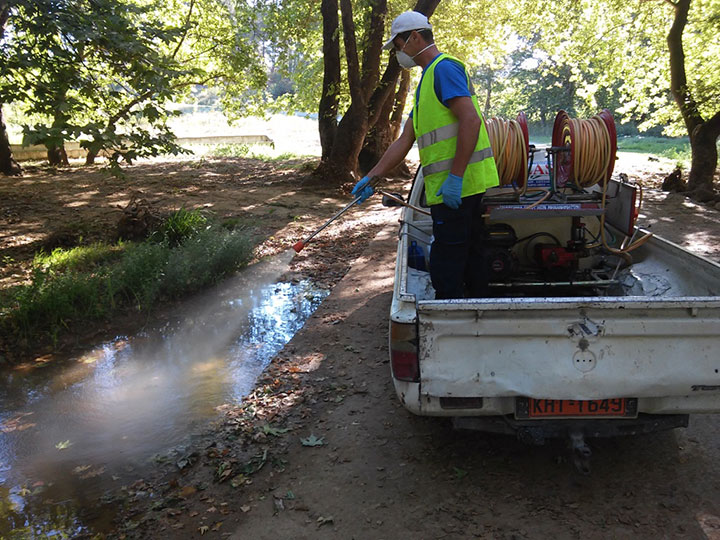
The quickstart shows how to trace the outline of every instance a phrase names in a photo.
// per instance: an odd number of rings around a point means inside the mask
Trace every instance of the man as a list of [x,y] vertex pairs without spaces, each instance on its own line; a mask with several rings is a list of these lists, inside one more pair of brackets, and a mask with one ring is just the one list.
[[434,239],[430,255],[430,272],[437,299],[464,298],[466,286],[470,297],[486,297],[488,276],[483,246],[482,196],[486,189],[500,184],[485,125],[465,67],[460,61],[439,51],[434,43],[432,28],[426,16],[409,10],[397,17],[391,25],[391,36],[384,48],[395,48],[398,61],[403,68],[410,68],[419,65],[424,69],[416,94],[414,108],[402,133],[365,177],[358,182],[352,192],[363,202],[374,192],[368,181],[375,176],[382,176],[402,162],[417,139],[427,199],[432,214]]

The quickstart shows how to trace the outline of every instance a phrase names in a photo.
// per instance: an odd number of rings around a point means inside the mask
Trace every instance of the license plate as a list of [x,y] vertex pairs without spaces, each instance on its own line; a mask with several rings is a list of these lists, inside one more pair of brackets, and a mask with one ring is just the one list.
[[637,398],[618,398],[594,400],[565,400],[522,398],[516,398],[516,417],[522,419],[563,418],[586,417],[637,417]]

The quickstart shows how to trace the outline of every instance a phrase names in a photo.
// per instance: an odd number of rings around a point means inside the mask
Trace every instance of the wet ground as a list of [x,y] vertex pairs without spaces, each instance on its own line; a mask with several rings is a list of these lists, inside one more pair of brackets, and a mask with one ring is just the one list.
[[[256,378],[329,293],[306,280],[291,282],[276,281],[287,269],[292,253],[284,253],[247,268],[227,283],[177,307],[174,318],[158,328],[149,328],[137,336],[119,337],[65,363],[27,373],[8,371],[0,377],[0,538],[29,526],[37,534],[51,530],[74,532],[82,531],[83,514],[108,492],[148,474],[161,461],[180,452],[219,415],[216,407],[229,404],[237,406],[254,387]],[[104,521],[113,517],[104,512]]]

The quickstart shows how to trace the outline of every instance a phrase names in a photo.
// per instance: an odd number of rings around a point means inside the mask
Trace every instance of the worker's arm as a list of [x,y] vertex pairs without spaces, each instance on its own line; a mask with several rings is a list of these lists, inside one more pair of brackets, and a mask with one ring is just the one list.
[[453,113],[458,119],[459,124],[458,129],[457,143],[455,155],[450,173],[458,176],[463,177],[469,161],[473,153],[477,143],[481,125],[481,120],[470,97],[463,96],[453,98],[448,101],[448,106]]
[[390,171],[397,167],[404,159],[412,147],[415,140],[414,129],[412,123],[412,119],[408,119],[399,138],[392,143],[375,166],[366,175],[371,178],[375,176],[384,176]]

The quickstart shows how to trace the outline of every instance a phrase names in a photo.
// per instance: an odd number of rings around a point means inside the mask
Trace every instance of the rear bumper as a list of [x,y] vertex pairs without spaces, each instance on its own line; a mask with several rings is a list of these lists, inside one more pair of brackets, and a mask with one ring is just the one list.
[[512,416],[478,417],[453,417],[453,426],[457,429],[475,430],[514,435],[518,437],[521,441],[533,444],[542,444],[547,438],[566,438],[573,433],[580,433],[586,438],[612,437],[650,433],[688,426],[688,414],[662,415],[639,414],[637,418],[609,420],[603,419],[575,420],[544,420],[526,421],[516,420]]
[[[514,416],[516,401],[515,396],[499,397],[484,397],[477,403],[476,408],[449,407],[447,399],[421,392],[421,383],[404,382],[393,379],[397,395],[407,409],[417,415],[430,416],[470,417]],[[702,390],[698,389],[690,395],[657,397],[638,397],[638,414],[667,415],[684,415],[698,413],[720,413],[720,391],[715,389],[709,390]],[[614,396],[618,397],[636,397],[634,396]],[[576,399],[573,395],[570,399]]]

